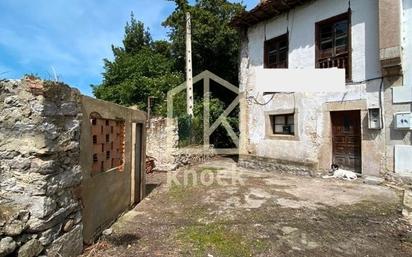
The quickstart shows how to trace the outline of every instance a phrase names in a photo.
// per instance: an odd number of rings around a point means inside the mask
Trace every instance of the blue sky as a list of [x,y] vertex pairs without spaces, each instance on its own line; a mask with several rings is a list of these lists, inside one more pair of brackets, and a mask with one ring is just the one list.
[[[0,78],[18,78],[27,73],[34,73],[46,79],[53,79],[53,70],[55,70],[60,79],[71,86],[79,88],[84,94],[91,95],[90,84],[97,84],[101,82],[103,67],[103,58],[112,58],[111,44],[120,45],[123,36],[125,23],[129,20],[132,10],[137,19],[143,21],[150,31],[154,39],[166,38],[167,30],[161,26],[161,22],[174,10],[174,3],[166,0],[52,0],[0,0]],[[259,0],[230,0],[234,2],[243,2],[249,9],[255,6]]]

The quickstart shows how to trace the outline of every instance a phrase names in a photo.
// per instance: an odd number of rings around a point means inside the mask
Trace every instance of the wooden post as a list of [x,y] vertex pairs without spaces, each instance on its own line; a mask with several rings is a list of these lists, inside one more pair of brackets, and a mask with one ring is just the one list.
[[192,59],[192,55],[191,34],[191,19],[190,14],[188,11],[186,14],[186,69],[187,99],[187,113],[191,118],[193,115],[193,88]]

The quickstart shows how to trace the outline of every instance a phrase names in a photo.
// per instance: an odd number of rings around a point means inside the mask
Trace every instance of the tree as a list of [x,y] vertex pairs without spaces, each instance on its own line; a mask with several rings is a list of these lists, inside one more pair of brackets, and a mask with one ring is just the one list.
[[131,14],[131,21],[126,23],[125,30],[125,35],[123,41],[124,48],[120,50],[122,50],[127,53],[136,53],[144,47],[150,46],[152,42],[152,39],[150,34],[148,30],[145,30],[143,22],[137,21],[134,17],[133,11]]
[[174,70],[175,65],[170,53],[170,44],[166,41],[153,41],[148,30],[145,29],[143,23],[135,20],[132,13],[130,23],[128,22],[125,27],[125,33],[122,47],[118,47],[112,46],[114,61],[104,59],[103,83],[99,85],[93,85],[93,93],[97,98],[128,106],[135,105],[142,109],[145,109],[148,96],[153,96],[159,99],[159,104],[155,106],[154,112],[158,114],[166,114],[166,107],[164,101],[169,90],[183,82],[183,74]]
[[238,83],[238,72],[240,41],[239,33],[233,28],[229,24],[232,18],[237,14],[245,10],[243,5],[231,3],[226,0],[197,0],[194,6],[189,6],[186,0],[173,0],[176,5],[176,9],[162,24],[170,29],[169,36],[172,50],[172,54],[176,61],[176,70],[185,71],[185,33],[186,29],[185,12],[188,11],[191,13],[192,23],[193,71],[197,74],[207,69],[234,84]]
[[[240,41],[238,32],[229,25],[230,20],[237,14],[245,9],[242,5],[230,3],[226,0],[197,0],[195,6],[190,6],[187,0],[173,0],[177,6],[175,10],[162,24],[170,28],[169,41],[160,40],[154,41],[142,22],[136,20],[132,13],[130,22],[126,23],[123,45],[119,47],[112,46],[114,61],[104,59],[103,82],[99,85],[93,85],[93,93],[97,98],[128,106],[135,105],[142,109],[146,109],[147,97],[152,96],[157,98],[153,111],[155,115],[166,115],[166,95],[169,90],[184,82],[185,60],[185,33],[186,29],[185,12],[190,11],[192,18],[193,69],[195,75],[206,69],[237,85],[238,67],[238,61]],[[227,103],[233,99],[211,99],[211,123],[219,116]],[[201,99],[196,100],[192,131],[202,131],[202,108]],[[175,116],[185,118],[186,101],[183,93],[175,97]],[[219,128],[214,137],[223,142],[222,136],[226,136],[223,130]],[[236,114],[232,114],[234,119],[229,122],[235,124],[237,120]]]

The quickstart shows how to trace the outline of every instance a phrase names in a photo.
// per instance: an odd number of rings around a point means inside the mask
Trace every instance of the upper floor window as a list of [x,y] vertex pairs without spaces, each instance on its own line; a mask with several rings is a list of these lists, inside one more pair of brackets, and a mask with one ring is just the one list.
[[284,34],[284,35],[265,41],[264,46],[264,67],[267,68],[288,68],[288,34]]
[[316,26],[316,37],[317,41],[316,54],[316,68],[330,68],[335,67],[340,68],[344,68],[346,72],[346,78],[350,79],[351,75],[350,68],[350,51],[351,47],[350,40],[350,19],[349,12],[317,23]]

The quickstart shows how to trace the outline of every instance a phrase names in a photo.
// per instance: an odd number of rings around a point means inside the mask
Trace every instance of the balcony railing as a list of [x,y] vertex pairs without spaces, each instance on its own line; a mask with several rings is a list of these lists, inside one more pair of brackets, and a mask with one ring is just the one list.
[[318,60],[317,67],[320,68],[332,68],[336,67],[337,68],[345,69],[346,78],[347,80],[350,79],[349,61],[348,54],[343,54],[345,55],[340,55],[335,57],[331,57],[323,59]]

